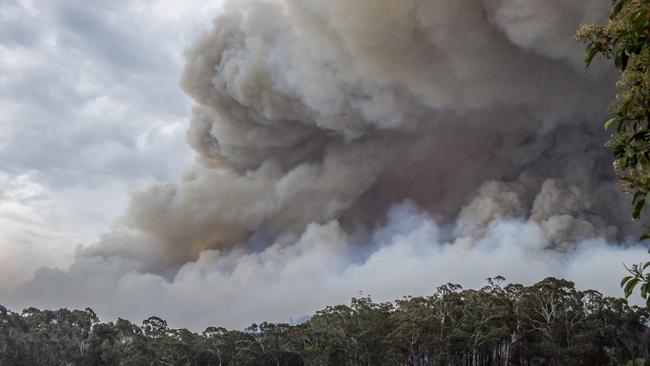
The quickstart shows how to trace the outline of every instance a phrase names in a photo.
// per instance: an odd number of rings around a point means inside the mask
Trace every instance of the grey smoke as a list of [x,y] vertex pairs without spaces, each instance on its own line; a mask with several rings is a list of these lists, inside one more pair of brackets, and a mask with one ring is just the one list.
[[501,274],[515,281],[532,281],[544,275],[563,275],[581,284],[616,291],[611,281],[623,271],[620,262],[638,259],[644,249],[629,245],[638,229],[628,218],[629,208],[613,178],[609,153],[601,146],[606,138],[600,126],[613,91],[614,72],[601,64],[587,70],[582,67],[582,49],[571,37],[580,22],[603,20],[609,1],[467,0],[353,0],[232,0],[210,30],[188,48],[181,86],[196,102],[186,139],[198,158],[181,183],[157,185],[133,196],[127,213],[98,242],[79,250],[76,262],[68,271],[42,269],[31,281],[15,289],[11,298],[16,305],[28,304],[93,306],[105,314],[143,316],[155,311],[181,325],[196,326],[214,322],[237,327],[257,319],[279,320],[304,315],[326,304],[345,301],[359,289],[386,300],[408,294],[424,294],[446,280],[479,287],[484,277]]

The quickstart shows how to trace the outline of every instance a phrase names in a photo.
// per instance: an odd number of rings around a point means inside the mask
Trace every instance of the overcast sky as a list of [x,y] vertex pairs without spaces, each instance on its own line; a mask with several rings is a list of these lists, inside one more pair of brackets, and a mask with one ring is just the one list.
[[0,267],[14,275],[0,279],[0,287],[22,280],[33,269],[44,265],[62,267],[70,263],[76,246],[94,241],[124,210],[130,192],[156,181],[176,181],[193,158],[184,138],[191,103],[178,85],[184,49],[201,31],[209,28],[210,22],[219,10],[219,1],[178,0],[93,0],[91,7],[86,0],[0,0]]

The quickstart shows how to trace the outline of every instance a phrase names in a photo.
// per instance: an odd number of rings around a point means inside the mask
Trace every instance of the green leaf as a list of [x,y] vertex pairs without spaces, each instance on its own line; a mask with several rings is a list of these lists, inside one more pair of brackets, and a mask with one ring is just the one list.
[[641,281],[637,278],[633,278],[627,283],[624,289],[626,299],[627,298],[629,298],[632,294],[634,290],[634,289],[638,284]]
[[625,285],[625,283],[633,278],[633,276],[626,276],[626,278],[625,276],[621,282],[620,286],[622,289]]
[[621,10],[624,4],[627,0],[617,0],[614,4],[611,11],[610,18],[612,18],[616,17]]
[[622,71],[626,69],[628,62],[629,56],[625,53],[625,48],[621,47],[616,51],[614,61],[615,65],[618,69]]
[[639,241],[643,241],[649,239],[650,239],[650,233],[646,233],[648,234],[643,234],[639,239]]
[[625,52],[623,52],[622,57],[621,71],[626,69],[628,64],[629,58],[628,54]]
[[645,299],[646,297],[647,299],[648,291],[648,283],[645,283],[641,285],[640,289],[641,297]]
[[589,47],[588,45],[588,50],[584,60],[585,65],[588,66],[590,65],[593,59],[598,52],[598,46],[594,43],[592,43]]
[[617,118],[613,118],[605,122],[604,127],[605,131],[607,131],[617,120]]
[[635,219],[639,219],[641,214],[641,212],[645,204],[645,199],[641,199],[634,205],[633,218]]
[[630,23],[631,32],[637,35],[637,36],[641,36],[644,32],[646,28],[646,20],[647,14],[645,10],[638,10],[634,15]]

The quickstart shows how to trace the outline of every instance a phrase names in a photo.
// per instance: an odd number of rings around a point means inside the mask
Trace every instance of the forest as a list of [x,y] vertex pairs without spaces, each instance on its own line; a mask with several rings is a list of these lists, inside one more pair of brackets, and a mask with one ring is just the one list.
[[267,323],[253,324],[242,331],[210,326],[200,334],[184,329],[171,329],[165,320],[153,315],[138,325],[123,319],[112,322],[101,322],[92,310],[42,310],[30,308],[17,313],[0,306],[0,365],[29,366],[70,365],[256,365],[264,366],[331,365],[491,366],[512,365],[649,365],[650,329],[647,325],[649,314],[647,309],[629,305],[625,299],[608,297],[594,290],[579,291],[571,281],[550,277],[532,285],[507,284],[501,276],[487,279],[487,285],[479,290],[464,289],[455,283],[441,286],[430,296],[405,298],[392,302],[376,303],[369,296],[352,299],[350,305],[329,306],[317,312],[301,325]]

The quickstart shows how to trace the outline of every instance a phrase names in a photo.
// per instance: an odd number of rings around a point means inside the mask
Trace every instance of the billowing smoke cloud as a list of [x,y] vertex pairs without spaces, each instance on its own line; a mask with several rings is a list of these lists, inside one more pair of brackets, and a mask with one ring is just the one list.
[[198,160],[181,183],[155,186],[133,197],[127,214],[99,242],[79,250],[76,263],[67,271],[40,270],[31,281],[15,289],[11,297],[16,304],[93,306],[103,314],[144,316],[155,311],[181,325],[198,326],[214,322],[237,327],[258,319],[286,321],[289,316],[301,316],[329,303],[343,302],[359,289],[386,300],[408,294],[424,294],[446,280],[479,287],[484,277],[500,274],[517,281],[532,281],[546,275],[559,275],[613,292],[624,261],[634,260],[643,254],[643,248],[625,246],[638,231],[628,219],[628,208],[615,183],[600,124],[613,93],[613,72],[602,65],[586,71],[581,64],[582,50],[571,37],[581,22],[598,21],[607,13],[608,1],[539,0],[402,0],[232,0],[209,32],[189,47],[181,85],[196,102],[187,136]]
[[539,225],[532,221],[500,220],[489,225],[481,238],[461,237],[446,239],[449,234],[427,214],[420,211],[410,202],[392,208],[386,225],[372,234],[369,245],[352,234],[346,233],[337,221],[324,224],[310,224],[301,235],[286,234],[277,238],[273,245],[256,252],[239,247],[231,251],[207,250],[202,252],[197,260],[184,265],[171,280],[137,270],[137,264],[118,258],[91,257],[79,259],[68,271],[44,270],[37,272],[34,279],[17,290],[13,296],[23,304],[36,304],[49,307],[65,305],[90,306],[105,318],[115,318],[126,314],[133,319],[143,319],[153,314],[164,316],[175,326],[187,326],[201,331],[208,323],[242,328],[253,322],[272,321],[286,322],[311,313],[327,304],[345,303],[362,291],[379,300],[391,300],[407,295],[431,294],[438,285],[451,282],[479,288],[485,284],[485,277],[499,274],[523,283],[530,283],[550,275],[570,278],[583,288],[595,286],[604,291],[616,294],[623,262],[629,263],[644,255],[646,250],[638,247],[625,248],[610,245],[601,239],[585,240],[566,252],[547,250],[549,243]]

